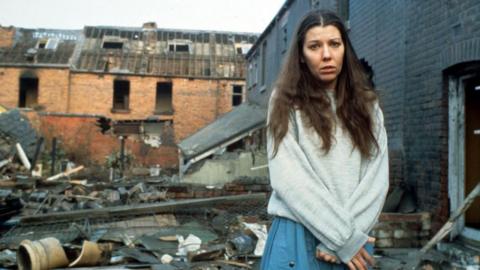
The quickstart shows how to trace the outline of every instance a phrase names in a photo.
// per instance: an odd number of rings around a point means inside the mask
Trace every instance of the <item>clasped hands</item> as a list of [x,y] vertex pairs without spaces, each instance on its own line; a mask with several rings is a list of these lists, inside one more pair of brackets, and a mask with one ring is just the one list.
[[[373,257],[368,253],[364,247],[362,247],[347,264],[349,270],[368,270],[368,265],[373,266],[375,262],[374,261]],[[336,257],[324,252],[322,252],[317,250],[316,255],[317,259],[332,263],[336,263]],[[375,238],[371,237],[369,237],[367,241],[367,243],[372,243],[372,245],[375,241]]]

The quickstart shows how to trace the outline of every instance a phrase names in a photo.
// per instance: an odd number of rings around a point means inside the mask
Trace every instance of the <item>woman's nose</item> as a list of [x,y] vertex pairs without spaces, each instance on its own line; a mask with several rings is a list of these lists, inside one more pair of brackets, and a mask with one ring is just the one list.
[[329,49],[328,46],[325,46],[323,50],[323,52],[322,59],[325,60],[329,60],[331,58],[331,54]]

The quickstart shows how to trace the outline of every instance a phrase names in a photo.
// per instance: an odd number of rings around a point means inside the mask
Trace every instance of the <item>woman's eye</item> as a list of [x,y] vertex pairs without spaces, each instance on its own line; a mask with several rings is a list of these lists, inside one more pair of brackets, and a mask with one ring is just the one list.
[[341,43],[339,42],[333,41],[335,42],[331,42],[331,46],[336,48],[339,47],[340,47]]
[[312,44],[314,45],[310,45],[309,48],[310,49],[314,50],[315,49],[319,48],[319,45],[317,44]]

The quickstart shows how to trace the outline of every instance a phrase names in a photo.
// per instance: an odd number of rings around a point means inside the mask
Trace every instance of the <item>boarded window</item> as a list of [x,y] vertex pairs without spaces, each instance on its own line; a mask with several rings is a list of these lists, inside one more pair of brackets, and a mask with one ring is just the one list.
[[115,80],[114,83],[113,107],[114,110],[128,110],[129,108],[129,97],[130,83],[129,81],[121,80]]
[[232,106],[236,106],[240,105],[243,101],[243,87],[240,85],[233,85],[232,100]]
[[113,41],[105,41],[103,44],[102,48],[107,49],[122,49],[123,47],[123,42]]
[[38,104],[38,78],[20,78],[19,104],[18,106],[22,108],[31,108]]
[[156,94],[156,98],[155,113],[158,114],[172,114],[173,112],[172,99],[172,83],[170,82],[159,82],[158,84],[157,82]]

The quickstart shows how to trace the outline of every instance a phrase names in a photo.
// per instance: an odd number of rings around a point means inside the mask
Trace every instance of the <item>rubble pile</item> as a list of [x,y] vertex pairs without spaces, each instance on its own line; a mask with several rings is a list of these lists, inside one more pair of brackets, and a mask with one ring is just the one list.
[[169,172],[163,172],[158,166],[153,168],[127,168],[120,175],[108,172],[108,168],[101,172],[94,168],[90,168],[57,158],[57,163],[66,164],[60,173],[51,174],[50,161],[41,160],[36,162],[44,147],[31,128],[26,132],[32,134],[29,145],[25,147],[12,134],[0,133],[0,150],[2,154],[0,162],[0,262],[1,267],[24,269],[80,268],[85,269],[105,268],[126,269],[133,267],[137,269],[252,269],[262,254],[269,220],[266,214],[266,197],[270,189],[265,179],[241,179],[225,186],[205,186],[180,183],[178,176]]

